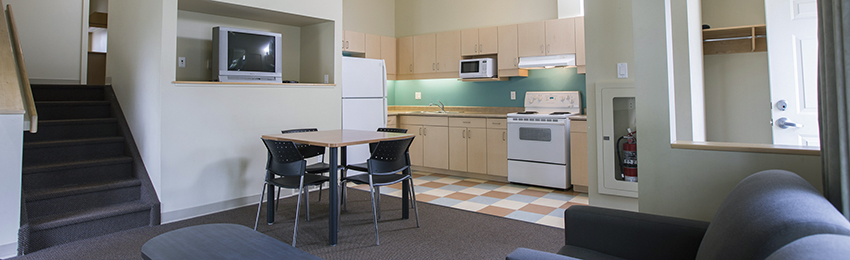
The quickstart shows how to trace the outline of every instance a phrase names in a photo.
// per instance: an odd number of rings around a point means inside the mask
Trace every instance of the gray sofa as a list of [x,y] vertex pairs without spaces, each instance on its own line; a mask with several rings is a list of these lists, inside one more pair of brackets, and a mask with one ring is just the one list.
[[586,206],[573,206],[565,211],[565,245],[556,254],[524,248],[520,248],[508,255],[507,259],[727,259],[850,259],[850,223],[811,185],[796,174],[781,170],[768,170],[753,174],[741,181],[725,199],[711,222],[705,222],[654,215]]

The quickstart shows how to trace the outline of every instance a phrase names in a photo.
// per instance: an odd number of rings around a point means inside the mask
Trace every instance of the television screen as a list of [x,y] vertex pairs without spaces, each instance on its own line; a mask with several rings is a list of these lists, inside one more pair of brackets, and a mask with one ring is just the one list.
[[264,72],[275,72],[275,37],[266,35],[251,34],[232,31],[228,33],[227,41],[228,50],[228,71],[241,71]]

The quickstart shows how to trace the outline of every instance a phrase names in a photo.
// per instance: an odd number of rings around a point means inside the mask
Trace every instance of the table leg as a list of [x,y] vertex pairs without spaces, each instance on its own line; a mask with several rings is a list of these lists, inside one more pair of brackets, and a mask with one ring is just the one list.
[[[411,188],[408,181],[402,181],[402,218],[405,219],[409,219],[409,203],[410,199],[409,192],[410,188]],[[404,174],[411,174],[410,170],[409,168],[405,170]]]
[[339,199],[338,195],[339,181],[338,177],[337,148],[335,147],[329,147],[329,173],[330,181],[329,190],[330,188],[329,197],[329,245],[336,245],[338,238],[339,212]]

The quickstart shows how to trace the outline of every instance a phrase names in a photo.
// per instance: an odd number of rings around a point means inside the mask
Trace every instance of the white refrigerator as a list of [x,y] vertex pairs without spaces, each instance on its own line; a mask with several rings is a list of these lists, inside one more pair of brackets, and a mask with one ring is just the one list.
[[[383,60],[346,57],[342,57],[342,128],[360,130],[375,131],[380,127],[385,127],[387,115],[386,82],[386,67]],[[347,163],[359,163],[364,162],[371,156],[367,144],[347,147]]]

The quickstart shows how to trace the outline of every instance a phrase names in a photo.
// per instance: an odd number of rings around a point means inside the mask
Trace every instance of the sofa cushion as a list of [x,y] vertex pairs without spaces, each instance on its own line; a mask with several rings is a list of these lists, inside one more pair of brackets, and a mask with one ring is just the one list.
[[787,244],[804,237],[817,234],[835,234],[850,235],[850,223],[811,185],[796,174],[781,170],[768,170],[753,174],[740,182],[723,201],[707,230],[697,253],[697,259],[763,259]]
[[769,256],[766,260],[785,260],[808,259],[845,259],[850,257],[850,236],[827,234],[822,234],[804,237],[784,246]]

